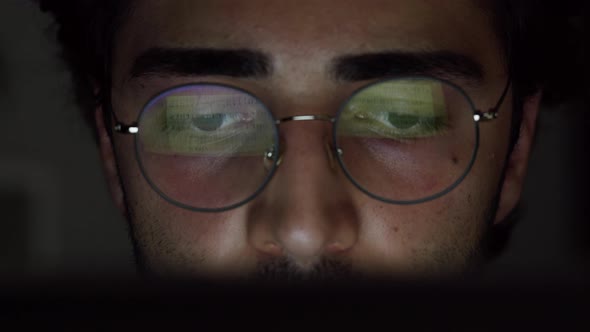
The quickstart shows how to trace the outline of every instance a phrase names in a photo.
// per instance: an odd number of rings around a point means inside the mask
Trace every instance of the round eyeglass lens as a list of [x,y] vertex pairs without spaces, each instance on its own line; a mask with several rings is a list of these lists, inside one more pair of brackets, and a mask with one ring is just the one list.
[[343,105],[335,126],[335,142],[339,152],[339,160],[346,174],[358,188],[373,197],[387,202],[405,204],[423,202],[440,196],[457,186],[470,170],[476,155],[478,138],[478,128],[473,116],[475,107],[462,90],[450,83],[430,78],[406,78],[380,82],[369,86],[357,92]]
[[216,211],[229,209],[244,203],[254,197],[268,181],[275,169],[278,149],[278,134],[272,115],[258,99],[248,93],[238,89],[220,85],[204,84],[179,87],[165,92],[150,101],[141,114],[138,122],[139,130],[136,143],[137,156],[144,175],[152,187],[163,197],[174,204],[197,211]]

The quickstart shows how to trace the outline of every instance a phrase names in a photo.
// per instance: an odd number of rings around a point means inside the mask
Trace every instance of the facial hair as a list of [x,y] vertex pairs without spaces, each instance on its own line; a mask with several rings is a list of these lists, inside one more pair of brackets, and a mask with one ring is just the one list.
[[282,282],[331,281],[344,281],[355,277],[351,264],[344,261],[331,258],[324,257],[320,259],[312,265],[304,268],[297,265],[294,260],[287,257],[279,257],[259,262],[253,277],[256,281]]

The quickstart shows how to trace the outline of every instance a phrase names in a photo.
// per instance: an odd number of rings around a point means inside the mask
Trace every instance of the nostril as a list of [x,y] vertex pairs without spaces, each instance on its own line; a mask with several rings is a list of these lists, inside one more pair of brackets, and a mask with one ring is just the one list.
[[265,253],[274,256],[279,256],[283,254],[283,251],[281,247],[274,242],[268,241],[263,244],[262,249]]
[[346,251],[351,247],[343,244],[344,243],[338,242],[334,242],[329,244],[328,244],[325,249],[326,253],[331,254],[337,254],[342,253]]
[[268,242],[255,244],[252,249],[255,249],[256,254],[259,259],[273,259],[283,257],[285,254],[284,250],[278,245],[274,242]]

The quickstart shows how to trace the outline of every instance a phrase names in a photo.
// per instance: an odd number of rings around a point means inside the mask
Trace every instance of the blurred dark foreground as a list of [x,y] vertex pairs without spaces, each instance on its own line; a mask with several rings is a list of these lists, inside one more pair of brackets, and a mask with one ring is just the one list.
[[0,285],[1,303],[0,320],[5,324],[18,324],[20,330],[32,328],[84,331],[140,330],[213,329],[217,330],[236,327],[242,330],[248,327],[267,330],[310,330],[343,328],[363,330],[460,331],[531,331],[535,330],[578,331],[590,331],[590,283],[583,279],[575,280],[569,279],[567,283],[542,281],[534,278],[507,282],[479,282],[463,280],[427,282],[391,281],[311,283],[266,284],[208,281],[127,279],[95,280],[45,280],[38,282],[4,282]]

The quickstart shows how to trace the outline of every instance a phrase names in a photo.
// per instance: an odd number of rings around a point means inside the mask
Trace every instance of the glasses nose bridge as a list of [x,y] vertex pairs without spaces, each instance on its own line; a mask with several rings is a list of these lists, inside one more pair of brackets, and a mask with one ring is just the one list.
[[[332,124],[336,123],[336,118],[328,115],[318,114],[315,115],[311,114],[306,115],[299,115],[286,117],[276,120],[275,123],[278,126],[285,123],[297,121],[319,121],[328,122]],[[331,168],[333,169],[336,167],[335,154],[340,153],[339,149],[335,149],[330,143],[326,143],[325,148],[328,155]],[[285,147],[283,142],[280,149],[278,158],[276,162],[277,166],[281,165],[283,161],[283,156],[285,152]],[[273,157],[273,153],[267,153],[267,158],[270,159]]]
[[329,122],[333,124],[337,120],[335,119],[337,118],[326,115],[319,114],[315,115],[299,115],[282,118],[275,121],[275,123],[277,126],[284,123],[296,121],[322,121]]

